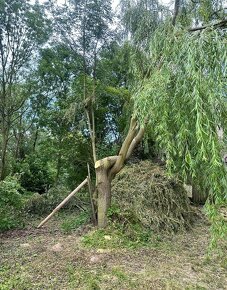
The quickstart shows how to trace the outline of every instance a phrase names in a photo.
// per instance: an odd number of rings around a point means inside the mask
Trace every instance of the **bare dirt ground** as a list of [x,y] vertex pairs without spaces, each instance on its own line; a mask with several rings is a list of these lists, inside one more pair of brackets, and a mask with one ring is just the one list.
[[166,238],[154,245],[137,249],[104,249],[100,248],[92,249],[85,248],[81,242],[83,234],[89,230],[89,226],[67,235],[62,233],[58,228],[58,224],[55,219],[40,230],[34,228],[11,231],[0,235],[0,290],[14,289],[18,290],[33,289],[104,289],[152,289],[156,290],[163,289],[210,289],[215,290],[227,289],[227,261],[225,257],[221,259],[217,257],[207,258],[207,250],[209,239],[209,224],[203,219],[199,219],[190,231]]

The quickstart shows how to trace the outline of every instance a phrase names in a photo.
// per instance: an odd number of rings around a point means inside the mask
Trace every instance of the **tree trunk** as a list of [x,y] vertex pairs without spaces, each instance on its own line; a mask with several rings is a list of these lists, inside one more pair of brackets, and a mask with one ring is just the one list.
[[96,168],[96,186],[98,193],[98,201],[97,205],[98,219],[98,224],[99,228],[103,228],[106,227],[107,223],[107,212],[110,206],[111,202],[111,182],[109,177],[108,179],[108,173],[104,166],[103,166]]
[[55,178],[55,184],[57,184],[59,180],[60,175],[62,166],[62,157],[61,153],[59,153],[57,159],[57,170]]
[[192,186],[192,199],[193,203],[198,204],[203,204],[201,205],[205,204],[206,201],[208,197],[208,193],[205,192],[205,190],[200,189],[196,186],[195,185],[194,183]]
[[173,26],[175,26],[176,22],[176,19],[179,13],[180,4],[180,0],[175,0],[174,9],[174,13],[172,21]]
[[38,138],[39,131],[39,127],[37,127],[35,133],[33,144],[33,152],[35,152]]
[[142,139],[144,134],[144,126],[140,127],[136,119],[132,116],[129,130],[127,135],[122,145],[118,155],[114,156],[110,156],[95,162],[96,180],[97,205],[98,225],[99,228],[104,228],[107,224],[107,214],[108,210],[111,205],[111,183],[113,179],[116,175],[123,167],[125,162],[131,155],[134,149],[137,145]]
[[18,139],[16,153],[16,159],[21,160],[23,160],[25,157],[24,139],[24,133],[22,132],[21,131],[18,135]]
[[7,153],[8,139],[8,131],[4,129],[2,132],[2,138],[1,159],[0,176],[0,180],[3,180],[5,178],[6,172],[6,157]]

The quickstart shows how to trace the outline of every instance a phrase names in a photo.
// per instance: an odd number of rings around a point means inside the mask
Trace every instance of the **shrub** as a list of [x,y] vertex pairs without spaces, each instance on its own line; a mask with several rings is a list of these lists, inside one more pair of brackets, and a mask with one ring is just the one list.
[[15,170],[20,173],[21,177],[21,183],[22,187],[29,191],[34,192],[43,193],[47,191],[53,183],[54,181],[53,173],[48,165],[48,163],[42,158],[37,155],[33,154],[34,155],[31,155],[26,158],[22,162],[17,164]]
[[22,218],[23,202],[23,197],[20,191],[22,191],[21,185],[19,183],[17,179],[17,178],[9,176],[5,180],[0,182],[0,231],[2,231],[6,230],[20,226],[22,226],[23,222]]
[[90,218],[90,213],[87,211],[82,211],[79,215],[75,216],[76,215],[64,217],[64,221],[61,224],[61,229],[62,229],[64,233],[70,233],[88,222]]
[[66,197],[69,190],[69,189],[63,186],[57,186],[52,188],[48,191],[48,192],[41,195],[41,194],[37,193],[33,193],[30,197],[26,202],[25,207],[25,211],[30,214],[42,215],[47,214],[52,210]]
[[[48,192],[41,195],[37,193],[34,193],[26,202],[25,207],[25,211],[30,214],[33,214],[42,215],[50,213],[58,204],[60,204],[69,193],[70,189],[66,187],[61,185],[57,185],[57,186],[50,188]],[[74,208],[82,209],[86,208],[88,204],[88,199],[87,201],[88,194],[85,192],[81,192],[80,195],[75,196],[66,204],[65,204],[63,208],[69,210],[76,209]]]
[[33,193],[26,201],[24,205],[24,211],[29,214],[35,214],[42,215],[47,213],[49,209],[48,203],[46,198],[45,194],[41,195],[38,193]]

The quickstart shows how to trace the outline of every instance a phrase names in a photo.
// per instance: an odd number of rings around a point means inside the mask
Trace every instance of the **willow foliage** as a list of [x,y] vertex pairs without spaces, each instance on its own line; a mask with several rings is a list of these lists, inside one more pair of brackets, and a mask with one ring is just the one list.
[[217,128],[222,127],[226,131],[227,110],[226,97],[226,69],[227,61],[226,40],[222,32],[210,28],[194,33],[187,32],[166,26],[157,30],[152,39],[149,53],[146,57],[149,67],[144,78],[141,72],[137,70],[138,80],[137,89],[134,95],[135,109],[142,121],[147,115],[156,140],[164,151],[166,155],[167,167],[170,172],[177,174],[184,181],[193,181],[199,185],[201,190],[209,192],[210,200],[218,204],[226,204],[227,194],[226,171],[223,164],[221,155],[223,143],[218,139]]

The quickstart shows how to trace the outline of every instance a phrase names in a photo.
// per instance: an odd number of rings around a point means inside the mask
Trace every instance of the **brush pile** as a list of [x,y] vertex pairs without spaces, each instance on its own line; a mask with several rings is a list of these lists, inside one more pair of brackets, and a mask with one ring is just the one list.
[[155,232],[160,231],[174,232],[185,229],[188,229],[192,223],[194,214],[185,190],[184,189],[182,184],[167,175],[163,168],[148,161],[143,161],[139,163],[126,166],[116,177],[113,182],[112,193],[112,201],[113,207],[118,210],[112,210],[111,217],[126,225],[127,224],[140,224],[143,228],[150,229]]

